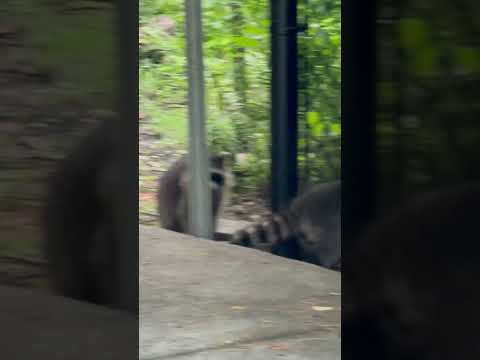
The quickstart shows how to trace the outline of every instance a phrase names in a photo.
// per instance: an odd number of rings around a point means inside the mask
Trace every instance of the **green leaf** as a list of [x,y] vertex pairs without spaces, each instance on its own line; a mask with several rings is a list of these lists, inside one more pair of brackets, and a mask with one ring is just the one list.
[[263,28],[256,26],[252,25],[248,25],[244,28],[244,32],[247,34],[254,35],[266,35],[267,33],[266,29],[267,30],[268,28],[263,27]]
[[331,129],[332,135],[340,135],[341,133],[341,125],[336,123],[335,123],[331,125]]
[[313,128],[314,127],[319,123],[319,114],[316,112],[307,112],[306,119],[307,117],[307,122],[309,125],[309,126]]
[[339,47],[340,45],[340,34],[335,34],[337,35],[333,35],[330,39],[331,43],[336,47]]
[[258,46],[258,41],[255,39],[247,37],[241,36],[237,36],[239,37],[235,37],[234,42],[237,45],[243,47],[254,47]]
[[320,123],[316,123],[312,128],[312,131],[314,135],[315,136],[319,136],[323,135],[324,129],[325,128],[324,124]]

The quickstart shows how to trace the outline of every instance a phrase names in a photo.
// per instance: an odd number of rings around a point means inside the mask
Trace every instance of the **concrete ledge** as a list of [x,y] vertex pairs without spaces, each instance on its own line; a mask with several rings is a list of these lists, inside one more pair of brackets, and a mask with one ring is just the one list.
[[1,346],[3,359],[21,359],[80,360],[90,359],[99,360],[128,360],[137,358],[138,352],[136,341],[138,334],[138,321],[134,316],[100,307],[75,301],[61,297],[44,294],[37,291],[11,287],[0,286],[1,301],[0,310],[0,322],[2,326]]
[[192,237],[153,227],[140,226],[140,359],[259,359],[272,359],[280,356],[284,359],[340,359],[340,274],[308,264],[278,257],[259,251]]

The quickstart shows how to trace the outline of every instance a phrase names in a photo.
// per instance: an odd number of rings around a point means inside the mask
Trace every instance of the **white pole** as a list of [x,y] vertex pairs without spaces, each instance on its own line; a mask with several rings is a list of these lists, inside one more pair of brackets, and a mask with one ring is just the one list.
[[189,124],[189,154],[188,159],[190,172],[189,201],[189,231],[192,235],[209,239],[213,238],[213,226],[211,196],[211,191],[209,185],[209,169],[208,152],[206,140],[203,66],[202,37],[201,10],[201,0],[185,0],[186,16],[186,29],[188,72]]

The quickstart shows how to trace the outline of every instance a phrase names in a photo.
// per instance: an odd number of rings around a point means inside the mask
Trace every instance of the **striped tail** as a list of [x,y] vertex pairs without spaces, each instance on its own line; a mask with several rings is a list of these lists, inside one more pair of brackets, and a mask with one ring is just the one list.
[[244,229],[238,231],[233,234],[233,239],[229,242],[232,244],[261,250],[269,252],[272,252],[275,246],[287,241],[288,241],[295,232],[292,226],[292,222],[287,215],[274,214],[267,220],[262,223],[252,225]]

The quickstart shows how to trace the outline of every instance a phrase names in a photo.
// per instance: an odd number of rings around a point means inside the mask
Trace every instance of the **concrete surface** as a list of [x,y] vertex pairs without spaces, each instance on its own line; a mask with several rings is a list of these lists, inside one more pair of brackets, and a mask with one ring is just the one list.
[[30,359],[71,360],[127,360],[136,359],[138,355],[137,339],[138,335],[138,319],[125,313],[71,300],[61,297],[41,293],[37,290],[30,290],[12,287],[0,286],[0,320],[2,331],[0,339],[0,346],[3,359]]
[[139,281],[140,309],[140,359],[206,359],[210,360],[223,359],[287,359],[340,359],[340,274],[308,264],[278,257],[267,253],[218,242],[195,238],[154,227],[140,226],[140,277]]

